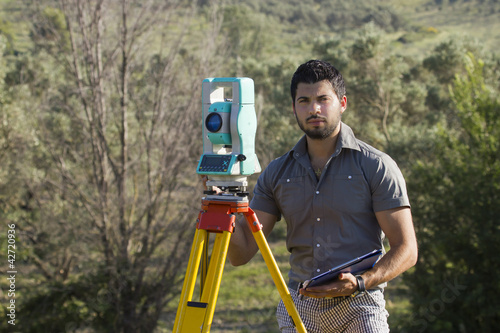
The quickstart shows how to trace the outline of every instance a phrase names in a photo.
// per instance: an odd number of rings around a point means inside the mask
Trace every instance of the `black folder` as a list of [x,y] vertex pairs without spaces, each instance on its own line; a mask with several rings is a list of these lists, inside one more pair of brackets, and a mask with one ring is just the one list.
[[303,288],[321,285],[334,279],[338,277],[339,274],[344,273],[349,273],[354,274],[365,271],[373,267],[378,260],[382,254],[382,250],[378,249],[356,258],[345,263],[335,267],[319,275],[318,275],[307,281],[305,281],[301,287]]

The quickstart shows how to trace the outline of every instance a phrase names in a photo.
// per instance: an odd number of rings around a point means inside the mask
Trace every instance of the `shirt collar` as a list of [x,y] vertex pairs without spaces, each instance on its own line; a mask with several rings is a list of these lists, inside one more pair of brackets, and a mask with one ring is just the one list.
[[341,149],[345,148],[360,151],[361,150],[357,140],[351,128],[347,125],[343,123],[341,123],[341,129],[339,137],[339,139],[337,142],[337,148],[341,148]]
[[[360,148],[356,138],[352,130],[349,126],[342,122],[341,123],[341,129],[336,145],[336,151],[340,152],[342,148],[343,149],[351,149],[360,151]],[[297,143],[294,147],[290,152],[290,153],[297,158],[306,154],[307,154],[307,142],[305,134]]]

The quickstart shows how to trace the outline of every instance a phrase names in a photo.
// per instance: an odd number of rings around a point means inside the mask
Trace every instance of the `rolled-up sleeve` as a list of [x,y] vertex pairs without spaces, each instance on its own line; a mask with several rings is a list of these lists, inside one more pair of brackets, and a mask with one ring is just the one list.
[[406,188],[406,183],[400,170],[395,161],[386,154],[380,156],[376,159],[377,164],[370,182],[370,184],[372,191],[372,201],[374,213],[375,212],[406,206],[410,207],[410,204]]

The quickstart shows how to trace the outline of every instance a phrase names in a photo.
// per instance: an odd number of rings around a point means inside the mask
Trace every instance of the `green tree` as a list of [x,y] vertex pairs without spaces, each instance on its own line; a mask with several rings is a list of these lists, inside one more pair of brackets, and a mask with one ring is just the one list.
[[222,26],[222,31],[227,37],[228,54],[218,53],[217,57],[225,57],[224,61],[228,62],[228,68],[234,67],[231,71],[231,76],[250,76],[251,72],[248,67],[247,62],[251,62],[250,67],[254,66],[256,62],[266,63],[274,57],[276,47],[281,46],[278,36],[280,33],[281,27],[275,19],[264,15],[252,9],[248,3],[234,5],[227,5],[222,8],[224,20]]
[[[219,46],[218,26],[211,27],[213,18],[198,14],[196,6],[188,6],[178,1],[78,1],[62,0],[57,8],[35,7],[31,37],[34,45],[29,54],[18,57],[6,77],[13,106],[1,115],[1,151],[9,157],[2,160],[0,191],[1,218],[16,224],[20,232],[19,247],[31,249],[24,258],[31,274],[19,290],[26,290],[18,304],[20,313],[30,314],[30,319],[21,322],[21,330],[27,332],[46,332],[88,330],[103,332],[151,332],[157,326],[166,304],[175,298],[181,286],[182,270],[191,242],[190,231],[199,208],[193,197],[198,195],[199,183],[192,177],[201,148],[200,104],[202,79],[217,70],[221,62],[210,56]],[[201,25],[209,29],[199,31]]]
[[[431,111],[438,114],[447,115],[449,110],[453,108],[449,94],[448,86],[453,82],[456,73],[464,74],[465,63],[464,54],[471,52],[476,56],[488,62],[490,57],[483,49],[479,41],[471,37],[467,36],[462,38],[451,38],[442,42],[435,46],[431,54],[423,60],[422,65],[419,69],[419,76],[426,82],[427,88],[426,104]],[[494,77],[494,75],[488,75],[484,78]],[[493,66],[487,66],[487,69]]]
[[410,191],[413,195],[414,213],[420,248],[420,259],[413,273],[406,276],[410,286],[414,314],[407,323],[408,332],[495,332],[500,324],[500,283],[490,277],[500,270],[500,260],[497,254],[500,249],[500,232],[499,228],[500,204],[500,102],[494,90],[487,87],[483,74],[484,63],[469,53],[466,59],[466,75],[455,76],[450,92],[458,121],[442,125],[437,135],[434,162],[425,161],[416,164],[410,177]]

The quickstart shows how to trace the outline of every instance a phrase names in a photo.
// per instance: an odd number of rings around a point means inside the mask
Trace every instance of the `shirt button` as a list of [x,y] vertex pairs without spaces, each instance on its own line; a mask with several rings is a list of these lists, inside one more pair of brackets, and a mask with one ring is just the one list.
[[352,179],[352,176],[350,175],[349,174],[348,179]]
[[316,191],[317,196],[320,192],[318,191]]
[[319,269],[317,269],[318,274],[321,270]]
[[320,246],[320,244],[315,245],[319,248]]
[[290,179],[287,179],[287,182],[290,182]]
[[322,218],[317,218],[318,223],[321,219]]

